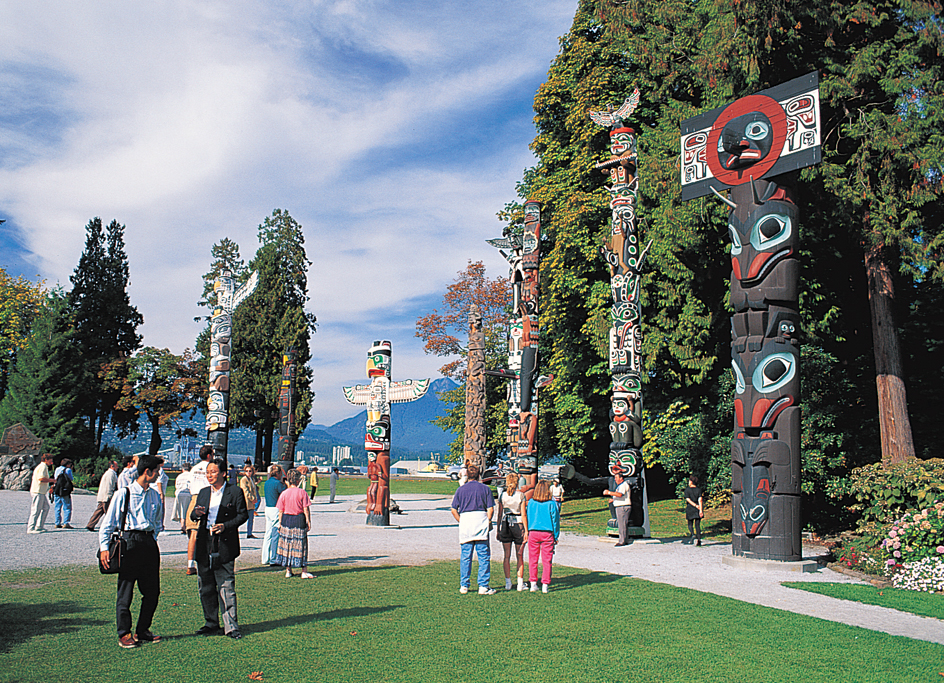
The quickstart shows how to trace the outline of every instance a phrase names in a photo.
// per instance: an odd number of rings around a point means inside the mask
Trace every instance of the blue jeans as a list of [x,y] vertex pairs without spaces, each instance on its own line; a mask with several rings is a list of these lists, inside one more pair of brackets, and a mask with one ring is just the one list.
[[56,525],[65,525],[71,523],[72,509],[72,504],[71,495],[62,497],[54,496],[55,521]]
[[460,558],[460,587],[470,588],[473,547],[478,557],[478,587],[488,587],[490,580],[490,549],[488,540],[478,540],[460,544],[461,551]]

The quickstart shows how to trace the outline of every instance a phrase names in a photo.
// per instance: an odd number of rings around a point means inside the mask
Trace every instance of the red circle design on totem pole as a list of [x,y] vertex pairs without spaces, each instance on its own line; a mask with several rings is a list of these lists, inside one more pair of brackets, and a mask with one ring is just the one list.
[[[733,102],[719,115],[709,132],[707,144],[707,161],[714,178],[729,186],[736,186],[745,183],[752,177],[756,180],[762,178],[778,161],[787,136],[786,113],[777,101],[765,95],[751,95]],[[717,152],[720,135],[727,123],[733,119],[755,111],[763,113],[770,120],[773,130],[773,140],[770,152],[763,160],[749,167],[729,170],[722,167]]]

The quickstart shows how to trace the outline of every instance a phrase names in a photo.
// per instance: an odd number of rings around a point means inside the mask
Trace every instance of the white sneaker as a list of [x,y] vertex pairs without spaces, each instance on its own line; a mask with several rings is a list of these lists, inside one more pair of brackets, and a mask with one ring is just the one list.
[[301,577],[303,579],[313,579],[314,575],[308,572],[302,572]]
[[530,588],[530,592],[538,592],[538,584],[538,582],[531,583]]
[[547,584],[543,584],[545,585],[542,585],[542,593],[548,593],[549,586]]
[[468,588],[466,587],[460,587],[459,591],[461,595],[462,594],[467,594],[468,592]]
[[510,578],[507,578],[505,582],[505,590],[507,591],[512,589],[512,582]]
[[479,587],[478,592],[479,595],[492,595],[496,593],[496,591],[495,590],[488,587]]
[[523,580],[519,580],[517,586],[517,592],[521,592],[527,589]]

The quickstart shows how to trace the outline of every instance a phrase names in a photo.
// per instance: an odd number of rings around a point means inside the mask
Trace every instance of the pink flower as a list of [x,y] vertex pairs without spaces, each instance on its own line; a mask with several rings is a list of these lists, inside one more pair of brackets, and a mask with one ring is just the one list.
[[896,549],[893,553],[893,556],[896,558],[901,558],[901,552],[897,550]]
[[893,528],[889,533],[889,537],[891,538],[895,538],[898,535],[897,532],[896,528]]
[[938,545],[936,549],[937,553],[942,554],[944,554],[944,545]]

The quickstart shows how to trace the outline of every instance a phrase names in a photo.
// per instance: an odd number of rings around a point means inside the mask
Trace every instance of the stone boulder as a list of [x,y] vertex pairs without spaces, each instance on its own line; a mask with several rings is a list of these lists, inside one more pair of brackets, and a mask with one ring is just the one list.
[[20,491],[29,491],[33,469],[41,462],[41,457],[25,454],[19,455],[7,455],[0,457],[0,489]]

